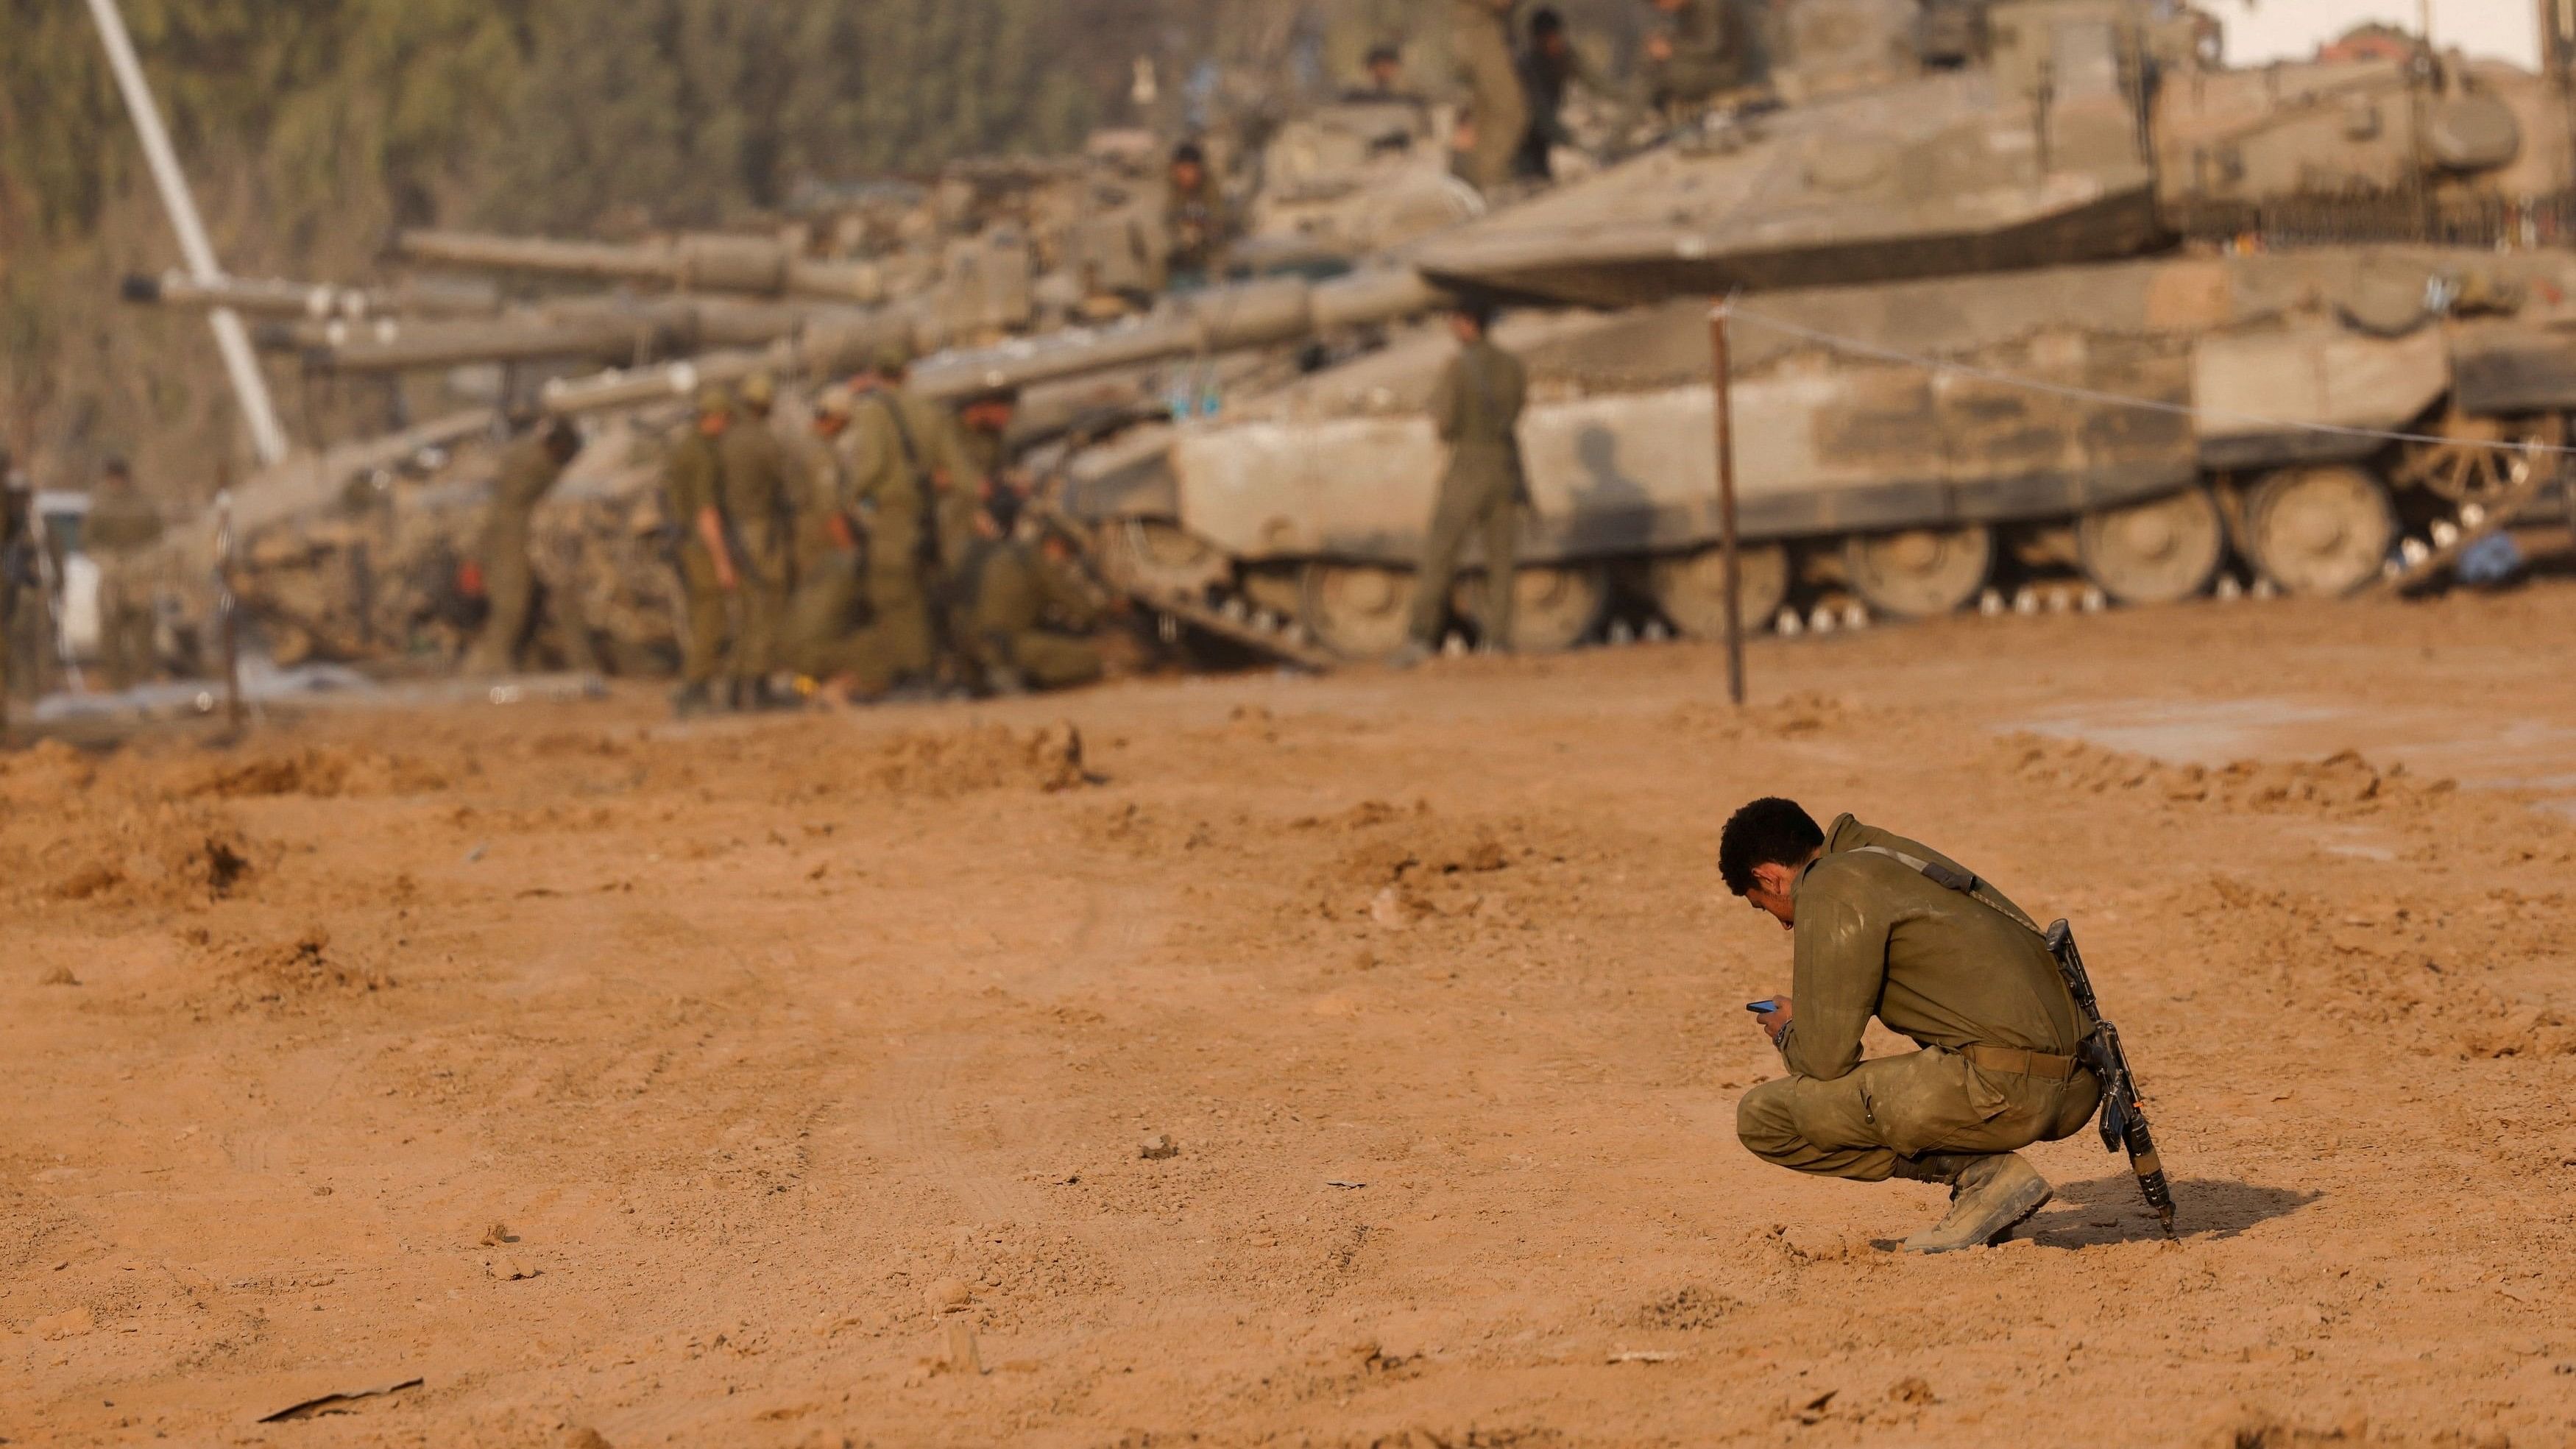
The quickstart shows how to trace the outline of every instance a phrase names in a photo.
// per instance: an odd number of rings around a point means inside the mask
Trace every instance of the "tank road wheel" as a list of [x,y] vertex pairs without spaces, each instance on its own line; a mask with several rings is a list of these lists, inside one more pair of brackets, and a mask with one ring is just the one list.
[[2347,465],[2289,468],[2269,474],[2251,491],[2245,512],[2246,547],[2266,576],[2287,592],[2315,596],[2342,596],[2376,577],[2398,533],[2386,488],[2368,472]]
[[[1530,566],[1514,571],[1513,638],[1508,642],[1513,651],[1535,653],[1558,652],[1575,646],[1601,621],[1611,595],[1605,570],[1581,566]],[[1486,586],[1481,572],[1462,574],[1453,588],[1452,599],[1457,613],[1481,626]]]
[[[1722,550],[1713,547],[1691,554],[1652,559],[1648,571],[1648,586],[1661,611],[1684,635],[1699,639],[1724,638],[1725,612]],[[1787,548],[1775,543],[1739,547],[1739,596],[1741,621],[1748,632],[1766,627],[1787,598],[1790,581]]]
[[2083,515],[2076,528],[2078,555],[2084,574],[2112,598],[2126,604],[2165,603],[2195,596],[2210,585],[2225,552],[2225,525],[2217,504],[2204,488],[2194,487],[2169,497]]
[[1104,522],[1099,529],[1099,563],[1108,581],[1121,589],[1150,598],[1184,598],[1195,601],[1229,576],[1228,560],[1218,549],[1173,523],[1155,519],[1121,518]]
[[2555,455],[2512,451],[2491,445],[2505,443],[2552,447],[2565,443],[2566,427],[2558,413],[2519,418],[2490,418],[2451,412],[2425,430],[2444,442],[2406,442],[2393,479],[2398,483],[2419,485],[2451,503],[2489,505],[2524,488],[2536,471],[2555,469]]
[[1880,613],[1907,619],[1951,613],[1971,600],[1988,579],[1995,551],[1991,531],[1981,524],[1954,529],[1928,529],[1852,537],[1845,544],[1844,561],[1851,586],[1866,605]]
[[1407,640],[1414,579],[1410,570],[1363,564],[1345,564],[1320,561],[1308,564],[1303,572],[1301,617],[1320,644],[1335,654],[1348,659],[1378,659],[1395,653]]

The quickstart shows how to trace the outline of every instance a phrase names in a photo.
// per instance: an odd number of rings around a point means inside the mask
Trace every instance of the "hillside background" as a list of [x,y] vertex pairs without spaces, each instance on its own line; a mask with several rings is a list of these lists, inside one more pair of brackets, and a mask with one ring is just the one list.
[[[1421,82],[1440,77],[1448,0],[695,0],[124,0],[124,9],[227,270],[247,275],[363,280],[393,228],[430,223],[597,235],[756,222],[805,183],[923,174],[960,155],[1069,152],[1100,124],[1150,124],[1170,132],[1179,80],[1204,59],[1281,98],[1345,81],[1373,39],[1404,40]],[[249,459],[202,319],[119,304],[117,278],[174,266],[178,256],[84,5],[75,0],[0,1],[0,437],[48,486],[80,485],[106,453],[133,455],[148,488],[174,501],[210,493],[218,458],[244,469]],[[281,413],[299,440],[331,427],[334,403],[271,362]],[[1137,57],[1154,57],[1168,99],[1161,115],[1138,115],[1127,97]],[[1575,20],[1634,29],[1635,0],[1565,4]]]

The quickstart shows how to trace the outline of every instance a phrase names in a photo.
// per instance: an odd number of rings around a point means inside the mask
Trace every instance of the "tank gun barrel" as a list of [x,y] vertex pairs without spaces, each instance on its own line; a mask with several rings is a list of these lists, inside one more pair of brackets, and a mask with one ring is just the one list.
[[1018,389],[1098,370],[1137,365],[1200,353],[1224,352],[1298,341],[1336,328],[1396,320],[1436,308],[1450,295],[1408,267],[1371,268],[1318,284],[1290,278],[1248,282],[1192,294],[1147,317],[1109,328],[1076,331],[949,353],[925,360],[914,369],[910,384],[926,397],[952,399],[990,390]]
[[402,314],[450,317],[496,315],[502,304],[498,288],[486,283],[410,281],[393,288],[352,287],[278,279],[218,278],[205,281],[175,269],[157,276],[136,274],[125,277],[120,291],[130,303],[204,309],[227,308],[256,317],[355,318]]
[[691,394],[701,385],[734,383],[758,371],[824,377],[852,371],[885,343],[900,341],[910,344],[919,334],[921,323],[910,308],[846,309],[809,319],[805,326],[764,346],[721,349],[670,362],[615,370],[583,379],[558,379],[546,385],[542,405],[552,414],[569,415],[629,407]]
[[874,263],[817,260],[801,256],[789,245],[771,238],[695,233],[661,241],[621,244],[415,229],[397,237],[396,251],[415,262],[479,269],[520,271],[611,280],[660,282],[682,290],[804,297],[873,304],[884,301],[890,292],[885,272]]
[[621,299],[574,299],[483,321],[411,321],[388,317],[271,323],[258,334],[262,347],[301,352],[307,368],[348,372],[386,372],[487,362],[576,356],[616,365],[708,349],[761,346],[808,328],[842,326],[857,310],[839,306],[733,299],[661,299],[641,301]]

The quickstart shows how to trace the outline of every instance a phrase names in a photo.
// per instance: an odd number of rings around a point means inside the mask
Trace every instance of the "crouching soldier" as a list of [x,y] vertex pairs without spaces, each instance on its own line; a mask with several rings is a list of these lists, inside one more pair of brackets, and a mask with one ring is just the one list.
[[975,520],[975,538],[956,572],[953,600],[953,634],[972,674],[991,692],[1007,694],[1067,687],[1097,679],[1104,669],[1101,653],[1084,634],[1098,621],[1099,605],[1073,575],[1068,542],[1051,530],[1035,548],[1013,536],[1020,505],[1015,492],[996,488]]
[[[1728,889],[1793,932],[1793,992],[1753,1006],[1790,1074],[1749,1091],[1739,1104],[1739,1136],[1755,1155],[1793,1170],[1866,1182],[1896,1177],[1950,1186],[1953,1206],[1939,1223],[1904,1240],[1909,1251],[1939,1252],[1997,1242],[2049,1200],[2051,1187],[2015,1149],[2071,1136],[2089,1123],[2101,1101],[2101,1082],[2077,1060],[2095,1025],[2074,999],[2045,940],[2019,908],[1960,866],[1925,846],[1841,815],[1825,830],[1793,801],[1767,797],[1744,806],[1723,827],[1718,863]],[[1861,1034],[1872,1016],[1922,1047],[1913,1053],[1861,1061]]]

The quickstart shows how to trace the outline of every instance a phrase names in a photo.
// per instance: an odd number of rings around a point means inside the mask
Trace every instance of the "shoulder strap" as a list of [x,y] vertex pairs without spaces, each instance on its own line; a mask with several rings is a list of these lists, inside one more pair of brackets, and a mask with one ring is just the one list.
[[889,390],[880,389],[868,394],[878,402],[896,433],[900,449],[907,467],[914,476],[917,486],[925,480],[919,451],[896,396]]
[[1892,859],[1924,876],[1938,886],[1967,895],[2045,939],[2045,934],[2031,918],[1991,891],[1973,874],[1882,846],[1859,846],[1851,852],[1873,854]]

